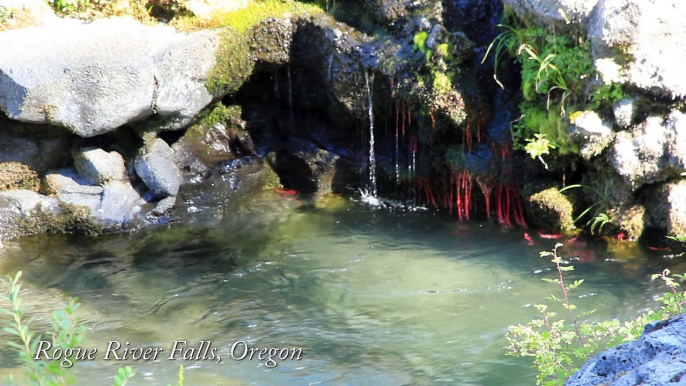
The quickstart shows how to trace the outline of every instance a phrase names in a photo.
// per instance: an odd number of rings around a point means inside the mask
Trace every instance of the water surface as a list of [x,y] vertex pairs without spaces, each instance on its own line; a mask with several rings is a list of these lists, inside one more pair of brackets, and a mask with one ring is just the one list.
[[[128,363],[139,372],[132,385],[174,385],[179,363],[185,365],[187,385],[534,385],[535,375],[529,361],[506,356],[504,334],[509,324],[522,323],[537,315],[531,304],[542,302],[555,288],[539,279],[554,276],[549,258],[538,257],[538,251],[551,248],[555,241],[541,239],[529,229],[536,245],[528,247],[521,228],[507,229],[484,223],[459,224],[443,214],[371,208],[342,199],[323,209],[300,206],[297,200],[269,198],[255,201],[233,212],[220,226],[208,228],[198,224],[149,230],[136,234],[89,238],[73,236],[33,237],[6,245],[0,270],[2,274],[23,270],[26,281],[26,304],[40,318],[66,296],[77,296],[90,329],[86,346],[105,352],[108,341],[114,340],[140,347],[162,347],[165,351],[157,361],[140,363],[97,360],[76,365],[80,385],[110,385],[117,367]],[[618,245],[612,249],[592,242],[568,252],[582,257],[570,279],[586,278],[573,300],[582,308],[598,308],[597,318],[629,318],[654,304],[650,298],[659,290],[648,282],[648,275],[673,262],[647,252],[642,246]],[[263,361],[235,361],[230,358],[231,345],[243,340],[253,347],[296,347],[304,350],[301,361],[279,361],[277,368],[268,368]],[[191,345],[210,340],[224,362],[166,360],[174,340],[186,340]],[[2,373],[19,372],[10,351],[0,350]]]

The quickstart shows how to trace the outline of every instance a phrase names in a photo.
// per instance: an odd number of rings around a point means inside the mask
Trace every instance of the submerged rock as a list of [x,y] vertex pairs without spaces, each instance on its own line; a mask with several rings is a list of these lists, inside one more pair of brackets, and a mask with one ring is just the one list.
[[669,385],[686,385],[686,349],[686,315],[680,315],[671,319],[646,325],[644,332],[639,339],[607,350],[593,357],[565,383],[565,386],[578,386],[601,385],[611,386],[630,385],[660,386]]

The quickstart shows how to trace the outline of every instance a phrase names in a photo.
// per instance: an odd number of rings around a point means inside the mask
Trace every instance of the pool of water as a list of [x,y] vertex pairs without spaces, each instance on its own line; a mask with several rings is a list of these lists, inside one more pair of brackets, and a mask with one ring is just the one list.
[[[187,385],[534,385],[536,376],[528,361],[504,355],[506,326],[526,322],[537,315],[533,305],[557,289],[540,278],[555,276],[548,258],[539,257],[539,251],[551,248],[557,240],[543,239],[528,229],[535,245],[527,245],[521,228],[505,229],[489,223],[458,223],[444,214],[396,209],[374,209],[342,198],[320,208],[303,206],[295,199],[266,197],[234,211],[220,226],[206,227],[200,223],[104,237],[46,236],[27,238],[4,246],[0,274],[24,271],[26,307],[38,317],[37,326],[45,325],[46,313],[67,296],[78,296],[89,331],[86,347],[98,347],[99,359],[75,365],[80,385],[112,385],[112,376],[121,365],[132,365],[138,372],[131,385],[174,385],[179,364],[184,364]],[[582,308],[598,308],[595,318],[629,318],[654,305],[651,297],[660,290],[647,276],[675,262],[639,245],[588,241],[568,246],[566,253],[581,257],[569,279],[586,278],[572,299]],[[230,348],[239,340],[254,348],[302,348],[301,360],[280,360],[271,369],[264,360],[233,360]],[[129,342],[131,347],[153,347],[165,350],[154,362],[103,360],[109,341]],[[209,340],[223,363],[207,360],[168,360],[174,341],[186,341],[191,348]],[[11,351],[0,350],[1,374],[20,373]],[[237,346],[233,356],[240,357],[241,346]]]

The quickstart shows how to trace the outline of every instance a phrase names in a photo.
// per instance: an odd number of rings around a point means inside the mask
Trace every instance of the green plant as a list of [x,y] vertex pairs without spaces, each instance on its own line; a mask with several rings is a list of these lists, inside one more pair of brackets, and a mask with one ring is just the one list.
[[4,23],[9,20],[12,16],[13,13],[11,9],[3,5],[0,5],[0,24]]
[[[5,343],[16,351],[18,356],[22,363],[26,377],[29,379],[29,385],[46,386],[62,386],[76,383],[72,370],[74,362],[71,358],[77,348],[84,342],[87,328],[80,317],[75,316],[80,304],[72,297],[64,309],[58,309],[53,312],[51,321],[52,331],[42,334],[38,334],[31,330],[32,318],[27,321],[20,294],[22,286],[20,280],[23,272],[19,271],[15,276],[9,276],[0,279],[0,283],[8,287],[8,295],[0,295],[0,300],[9,303],[9,308],[4,305],[0,306],[0,313],[11,319],[4,321],[3,331],[16,337],[17,341],[9,341]],[[39,346],[44,339],[49,339],[51,349],[60,349],[64,356],[63,360],[43,360],[37,359]],[[135,377],[135,372],[129,365],[119,369],[113,380],[113,386],[125,386],[131,378]],[[178,376],[178,386],[184,386],[184,368],[180,365]],[[11,374],[8,381],[12,385],[16,384]]]
[[[5,321],[3,331],[16,337],[17,341],[9,341],[5,343],[16,350],[30,385],[47,386],[58,386],[74,384],[75,380],[72,371],[71,353],[84,342],[87,329],[81,318],[76,316],[79,305],[75,299],[71,299],[64,309],[58,309],[53,312],[51,321],[52,331],[42,334],[38,334],[31,330],[32,318],[27,321],[20,294],[22,285],[19,281],[22,275],[21,270],[14,277],[10,276],[0,279],[3,284],[9,286],[8,295],[2,295],[0,299],[9,302],[10,308],[0,307],[0,313],[11,318]],[[49,339],[51,349],[59,349],[63,352],[65,357],[62,361],[54,360],[46,361],[33,359],[37,356],[39,345],[45,338]],[[114,386],[124,386],[135,373],[129,366],[120,369],[114,380]],[[10,375],[9,384],[15,384],[14,379]]]
[[575,189],[579,188],[591,193],[596,196],[596,201],[584,210],[574,221],[576,223],[582,218],[588,214],[591,214],[591,218],[587,221],[586,226],[590,226],[592,235],[597,227],[599,234],[604,226],[612,222],[611,219],[606,212],[609,207],[609,200],[611,184],[605,183],[603,191],[600,191],[589,186],[581,184],[570,185],[560,190],[561,193],[571,189]]
[[563,296],[559,298],[551,294],[548,299],[560,306],[569,314],[570,320],[560,319],[558,313],[549,310],[550,306],[546,304],[536,304],[535,308],[540,312],[541,318],[532,320],[525,324],[509,325],[506,337],[508,354],[521,357],[533,357],[534,366],[537,370],[537,384],[546,386],[561,385],[586,361],[603,347],[609,347],[639,338],[645,324],[671,317],[683,312],[686,304],[686,293],[675,290],[679,285],[672,277],[683,281],[686,277],[682,275],[670,275],[669,269],[652,276],[651,281],[660,278],[672,291],[657,299],[662,303],[660,309],[639,315],[636,319],[622,323],[617,320],[598,321],[594,322],[583,320],[596,311],[578,312],[576,305],[571,302],[569,294],[584,282],[576,279],[572,284],[566,285],[564,276],[566,272],[572,271],[574,267],[567,264],[558,254],[558,249],[563,245],[558,243],[551,252],[541,252],[541,256],[551,256],[557,272],[557,278],[542,278],[559,287]]
[[62,12],[73,12],[84,8],[90,5],[90,0],[49,0],[49,2],[55,10]]
[[551,149],[555,149],[556,146],[550,142],[546,137],[545,139],[545,134],[535,133],[535,139],[530,138],[526,140],[528,142],[524,149],[533,158],[538,158],[547,170],[548,166],[543,159],[541,155],[549,154]]
[[669,239],[680,242],[685,243],[686,243],[686,235],[673,235],[671,236],[665,236]]

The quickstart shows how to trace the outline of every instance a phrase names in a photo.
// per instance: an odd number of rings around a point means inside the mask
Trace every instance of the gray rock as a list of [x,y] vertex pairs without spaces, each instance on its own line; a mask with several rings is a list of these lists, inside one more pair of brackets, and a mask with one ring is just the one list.
[[125,175],[125,166],[123,157],[115,151],[107,152],[102,149],[95,147],[86,147],[74,152],[74,164],[80,175],[89,183],[95,185],[103,185],[112,180],[123,180]]
[[599,354],[591,359],[565,383],[565,386],[577,386],[600,385],[612,386],[629,385],[661,386],[666,385],[686,385],[686,355],[686,315],[680,315],[671,319],[646,325],[643,335],[637,340],[614,347]]
[[636,189],[644,184],[663,181],[686,171],[686,115],[678,111],[673,111],[666,120],[656,116],[648,117],[646,121],[628,131],[618,133],[613,143],[609,161],[613,168]]
[[134,217],[141,210],[141,206],[145,204],[145,202],[134,188],[128,182],[116,181],[111,181],[103,187],[101,206],[99,210],[94,213],[95,217],[101,221],[108,228],[115,228],[119,226],[124,225]]
[[150,213],[157,216],[160,216],[170,211],[174,206],[176,202],[176,196],[170,196],[163,199],[158,202],[156,206],[152,209]]
[[636,112],[635,106],[636,98],[624,98],[619,101],[613,104],[613,112],[616,124],[620,127],[625,129],[629,127],[632,123]]
[[55,198],[46,196],[33,191],[18,189],[16,190],[4,191],[0,191],[0,206],[2,207],[11,208],[12,211],[18,214],[25,215],[30,215],[33,210],[40,206],[42,210],[51,213],[56,213],[59,209],[58,200]]
[[431,49],[435,50],[444,32],[444,28],[439,24],[435,24],[431,29],[426,41],[426,46]]
[[588,160],[600,154],[604,149],[608,147],[614,138],[614,134],[611,129],[611,124],[603,122],[596,112],[590,111],[584,111],[574,119],[574,123],[570,128],[569,135],[575,141],[580,144],[580,148],[579,153],[584,159]]
[[644,202],[649,215],[649,225],[662,230],[667,234],[680,235],[686,234],[686,179],[681,181],[671,182],[663,184],[653,189],[650,189],[644,193]]
[[[288,64],[291,59],[291,46],[295,26],[291,20],[287,18],[276,19],[270,18],[260,23],[253,29],[254,33],[256,50],[255,54],[257,61],[261,64],[271,65],[273,69]],[[334,35],[339,38],[343,33],[339,30],[334,30]]]
[[45,177],[45,189],[49,192],[56,195],[59,202],[62,202],[87,207],[94,213],[100,209],[101,197],[103,190],[102,186],[92,185],[81,177],[74,168],[65,168],[49,172]]
[[503,4],[510,7],[518,14],[528,16],[533,16],[546,24],[563,24],[572,23],[584,25],[588,23],[591,13],[599,0],[503,0]]
[[214,64],[217,41],[214,33],[205,32],[190,34],[179,33],[167,26],[145,26],[129,18],[100,19],[88,24],[72,19],[63,19],[37,27],[0,32],[0,46],[4,48],[0,60],[0,107],[10,118],[27,122],[49,123],[66,127],[79,136],[90,137],[111,131],[125,124],[159,114],[157,125],[165,129],[178,129],[213,98],[204,86],[207,76]]
[[134,164],[136,172],[141,178],[145,184],[156,197],[161,198],[169,196],[175,196],[178,192],[180,184],[180,174],[174,162],[174,156],[170,147],[161,139],[157,138],[149,141],[139,153],[135,160]]
[[19,226],[21,219],[31,215],[33,211],[39,206],[46,213],[56,214],[59,210],[58,199],[44,196],[33,191],[25,190],[11,190],[9,191],[0,191],[0,240],[14,238],[23,235]]
[[591,39],[596,67],[606,83],[617,82],[631,85],[658,95],[676,98],[686,95],[686,73],[681,65],[686,61],[686,24],[682,22],[686,17],[686,2],[678,0],[657,0],[653,1],[635,0],[599,0],[597,10],[589,23],[588,35]]
[[333,178],[336,173],[336,166],[339,156],[326,150],[322,149],[310,142],[294,138],[290,138],[286,152],[277,153],[275,169],[283,179],[285,185],[295,187],[299,192],[307,194],[313,194],[317,199],[322,198],[332,192],[332,188]]

